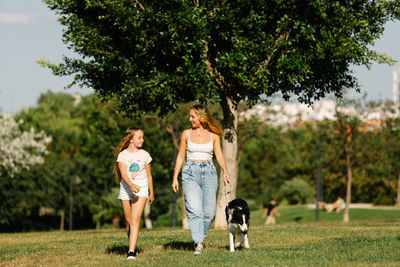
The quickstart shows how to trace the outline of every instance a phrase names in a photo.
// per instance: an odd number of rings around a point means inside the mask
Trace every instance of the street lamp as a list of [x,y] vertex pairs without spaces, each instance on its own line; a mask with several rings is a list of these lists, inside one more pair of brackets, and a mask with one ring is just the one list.
[[82,181],[79,176],[76,176],[75,179],[71,179],[70,182],[69,202],[69,230],[72,230],[73,226],[73,216],[72,212],[73,208],[73,186],[81,183]]

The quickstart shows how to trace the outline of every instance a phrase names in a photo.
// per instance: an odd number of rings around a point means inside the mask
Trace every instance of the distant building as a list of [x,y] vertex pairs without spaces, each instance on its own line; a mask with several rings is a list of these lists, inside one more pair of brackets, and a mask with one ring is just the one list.
[[362,121],[367,128],[373,128],[380,127],[382,121],[388,118],[398,117],[399,113],[397,108],[391,110],[387,107],[381,106],[364,111],[359,111],[354,108],[337,106],[337,102],[334,100],[324,100],[322,101],[318,101],[310,106],[306,104],[298,103],[290,103],[276,104],[268,106],[260,104],[255,105],[254,107],[241,113],[240,118],[248,119],[254,116],[268,124],[275,127],[294,127],[305,122],[316,122],[326,120],[336,120],[336,109],[340,112],[349,115],[358,117]]

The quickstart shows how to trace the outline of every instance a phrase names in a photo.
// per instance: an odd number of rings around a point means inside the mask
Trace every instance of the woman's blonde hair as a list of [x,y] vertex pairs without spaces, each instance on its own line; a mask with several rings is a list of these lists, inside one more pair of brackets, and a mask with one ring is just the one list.
[[128,147],[130,143],[130,141],[134,136],[137,131],[141,130],[140,128],[134,127],[130,127],[126,130],[126,134],[125,136],[119,144],[115,153],[115,161],[113,169],[114,176],[117,182],[120,182],[122,178],[121,175],[118,165],[117,161],[116,161],[120,152]]
[[206,129],[211,132],[218,135],[221,135],[223,131],[221,129],[214,121],[208,110],[206,106],[202,104],[195,104],[197,105],[193,105],[190,109],[195,111],[195,112],[199,117],[199,121],[203,128]]

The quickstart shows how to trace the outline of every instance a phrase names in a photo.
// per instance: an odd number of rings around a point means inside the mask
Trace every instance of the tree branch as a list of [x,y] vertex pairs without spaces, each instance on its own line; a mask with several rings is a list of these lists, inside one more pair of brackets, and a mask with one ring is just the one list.
[[179,150],[179,144],[177,139],[175,133],[173,126],[170,124],[166,124],[165,126],[166,130],[170,135],[172,139],[174,145],[177,150]]
[[[145,119],[156,119],[160,128],[164,131],[170,134],[171,138],[176,149],[179,150],[179,143],[177,138],[176,137],[175,131],[173,127],[170,123],[167,122],[167,117],[164,117],[164,118],[160,120],[160,118],[154,115],[144,114],[142,117]],[[160,124],[161,122],[161,126]]]
[[211,76],[216,76],[216,81],[217,83],[220,87],[222,91],[226,91],[226,88],[230,85],[226,83],[224,78],[222,74],[219,71],[212,67],[208,52],[209,52],[208,43],[206,43],[205,46],[205,59],[207,64],[207,68]]
[[144,11],[145,11],[145,9],[143,5],[137,0],[136,0],[135,4],[138,4],[140,8]]
[[[277,46],[282,40],[287,40],[290,34],[291,30],[289,28],[289,30],[281,34],[274,42],[272,50],[274,50]],[[272,52],[265,60],[259,63],[259,64],[262,68],[266,68],[269,64],[272,58]]]

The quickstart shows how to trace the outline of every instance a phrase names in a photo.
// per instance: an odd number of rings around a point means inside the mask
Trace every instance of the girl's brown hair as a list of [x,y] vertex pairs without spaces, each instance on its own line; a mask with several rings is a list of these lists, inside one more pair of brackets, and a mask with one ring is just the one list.
[[121,175],[118,165],[117,161],[116,160],[120,152],[128,147],[130,143],[130,141],[134,136],[137,131],[141,130],[140,128],[134,127],[130,127],[126,130],[126,134],[122,141],[119,144],[115,153],[115,163],[113,169],[113,173],[115,178],[117,182],[120,182],[122,178]]
[[199,121],[203,128],[206,129],[211,132],[218,135],[221,135],[223,131],[221,129],[214,121],[208,110],[206,106],[202,104],[197,104],[192,106],[190,109],[193,109],[199,117]]

